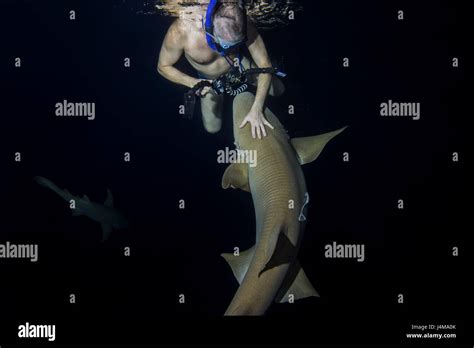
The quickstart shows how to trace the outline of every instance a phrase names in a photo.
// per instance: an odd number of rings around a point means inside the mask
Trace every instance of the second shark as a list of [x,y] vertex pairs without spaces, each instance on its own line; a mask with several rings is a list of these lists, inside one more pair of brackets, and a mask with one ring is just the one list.
[[107,240],[114,229],[122,229],[128,227],[128,221],[126,217],[113,206],[113,197],[109,189],[107,192],[107,197],[104,204],[93,203],[85,194],[83,198],[72,195],[69,191],[60,189],[59,187],[49,180],[40,176],[33,178],[38,184],[51,190],[68,202],[74,201],[75,208],[72,210],[73,216],[77,216],[84,215],[95,221],[100,223],[102,228],[102,241]]

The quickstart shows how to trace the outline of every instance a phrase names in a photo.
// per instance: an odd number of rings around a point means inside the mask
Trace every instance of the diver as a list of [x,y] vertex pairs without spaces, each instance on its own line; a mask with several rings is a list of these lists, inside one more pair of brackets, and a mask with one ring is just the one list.
[[[162,76],[175,83],[191,88],[203,85],[196,93],[201,97],[201,108],[204,128],[210,133],[217,133],[222,127],[222,113],[224,96],[214,92],[209,83],[238,66],[242,69],[259,68],[273,68],[264,43],[256,27],[247,17],[243,1],[211,0],[206,10],[197,10],[194,21],[178,18],[171,25],[163,41],[159,57],[157,69]],[[249,78],[249,83],[256,86],[256,98],[250,111],[241,124],[240,129],[250,122],[252,135],[260,139],[267,134],[265,127],[274,128],[265,118],[263,111],[267,95],[278,96],[284,92],[284,87],[281,81],[270,73],[260,73]],[[174,66],[183,55],[197,72],[197,78],[183,73]],[[249,55],[243,52],[248,51]]]

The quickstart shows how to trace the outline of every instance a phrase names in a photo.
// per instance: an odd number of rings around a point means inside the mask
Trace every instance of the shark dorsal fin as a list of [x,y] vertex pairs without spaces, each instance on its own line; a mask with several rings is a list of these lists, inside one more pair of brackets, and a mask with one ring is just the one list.
[[87,201],[87,202],[91,202],[90,201],[89,197],[85,194],[84,193],[83,199]]
[[290,298],[290,294],[295,301],[296,300],[314,296],[315,297],[319,297],[319,295],[312,285],[305,273],[299,262],[297,260],[291,265],[283,284],[276,297],[275,301],[280,303],[289,302]]
[[220,254],[226,261],[230,266],[234,275],[239,283],[241,284],[248,270],[251,261],[252,261],[255,251],[255,246],[245,251],[239,253],[239,255],[237,256],[231,253]]
[[333,138],[337,135],[341,133],[347,126],[337,130],[315,136],[305,137],[291,139],[291,143],[297,154],[299,162],[301,165],[309,163],[315,160],[321,153],[327,143]]
[[286,263],[292,263],[291,256],[296,254],[296,247],[293,242],[289,239],[288,234],[288,229],[282,226],[275,229],[267,238],[266,243],[265,261],[259,273],[259,277],[266,271],[268,270]]
[[231,187],[235,189],[241,189],[245,191],[250,192],[249,182],[248,177],[248,164],[242,163],[233,163],[227,168],[223,176],[222,181],[222,187],[225,189]]
[[108,207],[112,207],[114,206],[114,202],[112,194],[110,190],[108,188],[107,190],[107,195],[106,199],[104,203],[104,205]]

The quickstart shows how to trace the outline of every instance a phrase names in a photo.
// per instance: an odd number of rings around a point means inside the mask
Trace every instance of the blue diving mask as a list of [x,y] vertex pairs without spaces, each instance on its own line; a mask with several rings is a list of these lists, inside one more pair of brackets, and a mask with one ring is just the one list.
[[221,53],[227,54],[239,48],[244,45],[245,45],[246,41],[246,38],[240,41],[234,42],[227,41],[217,37],[209,33],[206,34],[208,35],[213,39],[216,46],[216,50]]

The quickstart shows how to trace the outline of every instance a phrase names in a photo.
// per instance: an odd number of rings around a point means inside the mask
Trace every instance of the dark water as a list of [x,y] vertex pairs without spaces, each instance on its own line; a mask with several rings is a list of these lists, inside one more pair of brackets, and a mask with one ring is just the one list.
[[[243,192],[221,190],[220,181],[226,167],[215,162],[216,151],[233,144],[229,101],[223,130],[215,136],[205,133],[198,112],[192,121],[181,119],[176,111],[185,89],[171,84],[156,73],[159,48],[172,18],[139,14],[113,1],[2,1],[0,14],[2,122],[0,126],[1,198],[0,242],[39,243],[39,263],[4,260],[0,266],[1,343],[15,341],[18,325],[26,321],[56,323],[59,342],[214,341],[223,333],[227,342],[248,342],[250,333],[267,342],[401,342],[410,325],[420,322],[458,324],[458,341],[467,342],[468,323],[462,320],[467,310],[467,229],[464,225],[467,208],[463,203],[466,178],[464,162],[451,163],[451,152],[458,151],[465,160],[467,127],[460,87],[465,78],[464,67],[452,69],[449,62],[455,54],[463,59],[466,53],[461,37],[460,11],[445,2],[418,3],[370,1],[307,2],[292,25],[263,33],[270,54],[285,61],[287,93],[269,104],[293,136],[315,135],[347,125],[351,127],[331,143],[316,162],[303,167],[311,200],[306,232],[299,258],[320,296],[290,305],[273,305],[265,319],[228,321],[220,318],[238,286],[220,254],[239,246],[244,249],[253,245],[255,224],[250,196]],[[115,231],[108,242],[102,244],[100,225],[84,217],[71,217],[63,200],[31,180],[39,174],[78,195],[87,194],[93,201],[104,202],[107,187],[114,193],[115,206],[129,216],[132,223],[128,230]],[[96,102],[97,117],[94,121],[54,117],[54,104],[63,100]],[[366,262],[324,259],[324,245],[331,242],[366,244]],[[387,100],[421,102],[421,120],[379,117],[379,104]],[[396,21],[396,10],[405,9],[406,21]],[[460,245],[462,255],[453,259],[450,248]],[[184,292],[188,303],[179,306],[176,296]],[[396,201],[403,197],[406,210],[396,210]],[[77,305],[67,303],[70,293],[77,294]],[[77,19],[69,22],[68,10],[75,8]],[[22,58],[22,68],[13,68],[14,57]],[[406,304],[396,304],[398,293],[405,294]],[[342,58],[350,57],[350,69],[342,68]],[[123,152],[131,153],[131,163],[123,163]],[[21,151],[22,161],[15,164],[13,153]],[[131,58],[131,68],[123,68],[123,58]],[[342,162],[342,153],[350,152],[350,163]],[[186,200],[186,210],[178,210],[178,200]],[[289,105],[295,105],[296,115],[286,114]],[[123,257],[123,248],[131,247],[131,257]],[[182,333],[174,334],[171,327],[180,327]],[[184,61],[180,66],[191,73]]]
[[[269,30],[288,25],[294,18],[295,13],[298,13],[303,10],[302,1],[286,0],[260,1],[248,0],[241,2],[246,11],[247,17],[261,30]],[[119,6],[127,6],[131,9],[135,9],[137,13],[156,15],[156,14],[174,17],[179,17],[184,14],[192,13],[197,8],[207,9],[208,0],[185,1],[175,0],[165,0],[161,1],[146,1],[128,2],[122,1]],[[228,1],[234,3],[237,1]]]

